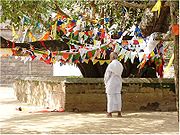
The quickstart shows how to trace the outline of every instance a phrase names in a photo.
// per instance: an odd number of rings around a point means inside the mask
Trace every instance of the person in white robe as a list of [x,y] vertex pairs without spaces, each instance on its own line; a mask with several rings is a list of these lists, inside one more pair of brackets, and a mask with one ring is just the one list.
[[104,79],[105,86],[106,90],[107,100],[107,115],[108,117],[112,117],[112,113],[114,112],[118,112],[118,117],[122,117],[121,113],[122,103],[121,97],[122,81],[122,77],[121,77],[123,70],[123,65],[117,60],[118,56],[116,52],[112,52],[110,55],[110,58],[111,62],[108,66],[105,72]]

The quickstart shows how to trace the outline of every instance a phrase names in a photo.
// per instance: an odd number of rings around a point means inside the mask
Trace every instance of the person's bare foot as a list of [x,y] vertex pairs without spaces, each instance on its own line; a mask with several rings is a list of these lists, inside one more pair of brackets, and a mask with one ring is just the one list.
[[117,118],[118,117],[122,117],[121,112],[118,112]]
[[112,117],[112,113],[107,113],[107,117],[110,118]]

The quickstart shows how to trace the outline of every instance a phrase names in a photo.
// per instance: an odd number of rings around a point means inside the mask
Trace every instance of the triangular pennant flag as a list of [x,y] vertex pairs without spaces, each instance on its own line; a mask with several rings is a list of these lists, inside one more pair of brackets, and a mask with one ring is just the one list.
[[119,53],[120,51],[120,45],[118,44],[116,44],[114,51],[114,52]]
[[69,53],[67,52],[63,52],[62,56],[66,61],[69,57]]
[[88,31],[89,36],[92,37],[93,33],[93,31]]
[[98,29],[99,28],[94,28],[93,33],[95,35],[97,35]]
[[90,58],[93,56],[92,51],[88,51],[87,54],[89,59]]
[[169,62],[164,71],[164,73],[166,73],[170,70],[169,69],[171,66],[173,62],[174,58],[174,53],[173,53],[169,61]]
[[66,60],[70,63],[74,62],[73,61],[73,54],[69,54],[69,58]]
[[53,26],[52,25],[52,30],[51,34],[53,37],[53,39],[56,39],[57,31],[56,33],[57,29],[57,20]]
[[85,42],[88,38],[88,37],[85,33],[84,35],[84,40]]
[[74,36],[77,36],[79,32],[77,29],[74,33]]
[[13,39],[18,39],[18,35],[16,33],[14,26],[12,26],[12,33]]
[[151,34],[148,42],[147,41],[147,46],[144,50],[144,53],[145,51],[146,55],[149,55],[154,49],[158,43],[159,41],[153,39],[157,36],[155,34]]
[[133,44],[136,45],[140,44],[139,43],[139,41],[137,40],[133,40]]
[[144,52],[139,52],[138,54],[139,60],[139,62],[141,62],[145,54]]
[[126,49],[122,48],[119,54],[120,55],[124,56],[127,51]]
[[139,43],[143,43],[144,42],[143,38],[139,38],[138,41]]
[[153,50],[150,54],[151,57],[154,57],[155,55],[154,51]]
[[98,55],[98,51],[96,49],[95,53],[92,58],[92,60],[93,62]]
[[135,57],[137,53],[138,52],[133,52],[132,50],[131,54],[130,59],[131,57],[131,62],[133,65]]
[[105,60],[99,60],[100,65],[103,65],[105,62]]
[[110,64],[111,60],[106,60],[106,63],[109,64]]
[[160,15],[161,5],[161,0],[158,0],[154,6],[151,11],[153,12],[154,11],[158,11],[158,17]]
[[124,62],[125,62],[129,59],[127,58],[131,58],[130,57],[131,52],[129,51],[127,51],[125,55]]
[[76,60],[78,60],[80,56],[80,54],[78,53],[74,55],[73,54],[73,58]]
[[28,32],[30,33],[28,34],[32,41],[33,42],[37,41],[36,40],[36,39],[32,34],[32,32]]
[[79,32],[79,38],[83,38],[82,37],[84,34],[84,32]]
[[179,35],[179,24],[173,24],[172,27],[172,34],[175,35]]
[[95,45],[96,47],[97,41],[98,40],[93,40],[94,47]]
[[88,51],[84,48],[80,48],[79,50],[81,58],[85,55],[84,54],[88,53],[86,52]]
[[141,50],[139,45],[137,45],[135,49],[137,51],[135,52],[140,52],[140,50]]
[[74,54],[69,54],[68,60],[72,59],[73,55]]
[[92,55],[94,56],[96,51],[97,50],[92,50]]
[[126,46],[127,45],[129,44],[127,40],[122,40],[122,45]]
[[84,60],[85,63],[88,64],[89,60]]
[[42,41],[43,40],[47,40],[49,38],[50,32],[48,31],[38,40]]
[[93,62],[93,66],[94,65],[99,61],[95,59]]
[[124,59],[124,55],[120,55],[119,57],[118,55],[118,60],[120,60]]

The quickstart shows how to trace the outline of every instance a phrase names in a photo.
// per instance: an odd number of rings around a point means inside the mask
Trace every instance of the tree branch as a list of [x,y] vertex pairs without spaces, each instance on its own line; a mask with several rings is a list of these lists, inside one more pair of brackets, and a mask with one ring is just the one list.
[[67,17],[68,18],[72,18],[70,16],[65,13],[64,14],[64,10],[63,12],[59,7],[57,3],[57,1],[55,1],[56,10],[57,10],[60,15],[63,15]]

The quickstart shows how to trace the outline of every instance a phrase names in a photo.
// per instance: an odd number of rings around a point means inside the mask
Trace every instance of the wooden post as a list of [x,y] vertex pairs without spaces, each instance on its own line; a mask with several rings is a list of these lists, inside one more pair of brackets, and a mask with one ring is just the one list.
[[[176,105],[178,113],[178,122],[179,120],[179,35],[173,35],[174,45],[174,62],[175,78],[175,84],[176,100]],[[170,7],[171,17],[171,21],[172,27],[173,25],[178,23],[176,11],[177,10],[179,10],[175,8],[179,6],[176,6],[177,3],[178,5],[178,1],[170,1]]]

